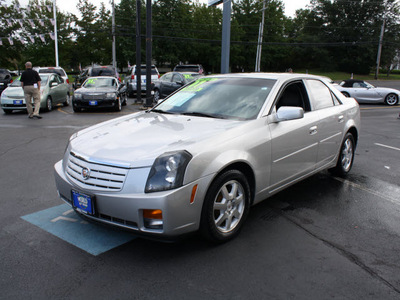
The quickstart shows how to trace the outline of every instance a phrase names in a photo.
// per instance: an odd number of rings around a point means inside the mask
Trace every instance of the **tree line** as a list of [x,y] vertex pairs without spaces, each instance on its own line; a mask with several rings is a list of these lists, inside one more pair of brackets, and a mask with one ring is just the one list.
[[[362,74],[368,73],[375,68],[380,37],[383,28],[383,36],[381,66],[389,69],[398,61],[400,44],[399,39],[399,8],[395,0],[311,0],[310,5],[297,11],[294,17],[287,17],[284,13],[284,3],[280,0],[266,0],[265,18],[261,62],[261,71],[284,71],[288,68],[299,69],[319,69],[327,71],[341,71]],[[212,7],[186,0],[157,0],[152,3],[152,57],[157,66],[172,67],[180,62],[202,64],[208,72],[216,73],[220,71],[221,54],[222,6]],[[10,5],[5,5],[5,0],[0,0],[0,68],[21,69],[27,59],[36,65],[47,66],[55,65],[54,29],[52,23],[53,14],[51,1],[30,0],[28,8],[20,7],[18,0],[14,0]],[[112,14],[102,3],[98,9],[88,0],[80,0],[77,6],[79,15],[57,11],[57,25],[59,63],[65,70],[73,70],[92,64],[112,64]],[[260,22],[262,14],[263,0],[232,0],[230,67],[232,72],[254,72]],[[122,0],[115,7],[115,25],[117,64],[120,69],[136,63],[136,0]],[[142,0],[141,19],[142,61],[145,62],[146,4]]]

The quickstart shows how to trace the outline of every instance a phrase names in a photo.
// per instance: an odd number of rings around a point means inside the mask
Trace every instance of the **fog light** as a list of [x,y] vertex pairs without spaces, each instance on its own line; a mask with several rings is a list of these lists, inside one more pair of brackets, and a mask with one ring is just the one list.
[[160,210],[143,209],[143,213],[144,227],[150,229],[161,229],[163,228],[162,211]]

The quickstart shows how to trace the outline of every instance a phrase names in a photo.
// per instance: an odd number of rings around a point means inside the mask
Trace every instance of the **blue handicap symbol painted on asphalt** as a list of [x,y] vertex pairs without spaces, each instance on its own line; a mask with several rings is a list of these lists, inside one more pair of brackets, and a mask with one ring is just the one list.
[[29,222],[75,246],[93,255],[98,255],[135,239],[135,236],[127,232],[121,231],[116,231],[97,225],[89,223],[78,216],[76,214],[71,207],[66,204],[63,204],[58,206],[34,213],[21,217],[23,219]]

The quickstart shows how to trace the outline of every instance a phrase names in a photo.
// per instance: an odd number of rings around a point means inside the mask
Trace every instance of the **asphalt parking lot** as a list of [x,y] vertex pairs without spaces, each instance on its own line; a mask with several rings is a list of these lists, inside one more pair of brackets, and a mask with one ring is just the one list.
[[196,235],[174,244],[156,242],[137,238],[130,234],[97,227],[83,222],[59,200],[54,182],[53,164],[62,158],[69,136],[76,131],[96,123],[140,110],[141,106],[130,100],[120,113],[105,111],[74,113],[71,107],[59,107],[55,111],[43,114],[43,120],[30,120],[25,113],[0,114],[0,172],[1,176],[0,245],[0,299],[250,299],[400,299],[400,293],[400,171],[400,106],[361,105],[362,128],[352,173],[345,179],[331,176],[328,172],[322,172],[296,185],[253,207],[242,232],[234,241],[218,246],[210,245]]

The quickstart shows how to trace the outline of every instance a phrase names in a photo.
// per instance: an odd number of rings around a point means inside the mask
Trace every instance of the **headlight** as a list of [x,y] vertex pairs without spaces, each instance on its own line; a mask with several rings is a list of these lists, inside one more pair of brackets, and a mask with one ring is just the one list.
[[187,165],[192,157],[188,152],[184,151],[180,151],[176,152],[169,152],[165,153],[157,158],[154,163],[150,171],[149,176],[146,183],[145,192],[148,193],[173,189],[182,186],[183,182],[184,175]]
[[74,93],[74,98],[77,99],[82,99],[82,94],[78,93]]
[[116,96],[116,94],[114,93],[107,93],[106,96],[108,98],[115,98]]

